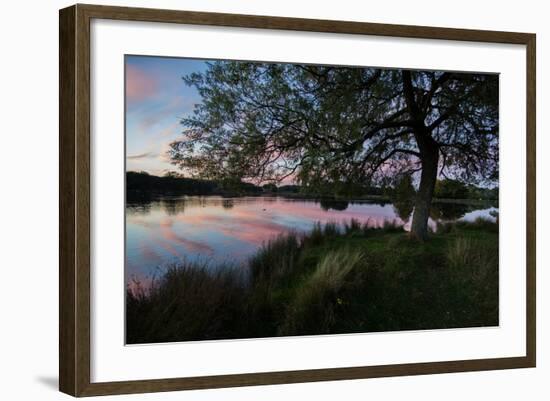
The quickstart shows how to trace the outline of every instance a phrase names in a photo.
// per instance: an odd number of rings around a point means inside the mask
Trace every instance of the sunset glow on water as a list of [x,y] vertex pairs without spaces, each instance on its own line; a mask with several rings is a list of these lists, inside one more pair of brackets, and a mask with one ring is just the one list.
[[[223,263],[236,266],[244,265],[248,258],[265,242],[281,234],[292,232],[304,233],[310,231],[316,222],[323,224],[329,222],[344,223],[354,219],[370,226],[382,226],[386,220],[407,226],[408,218],[400,219],[394,205],[363,202],[344,204],[322,204],[317,201],[290,199],[278,197],[255,197],[223,198],[215,195],[205,197],[184,197],[173,199],[165,199],[142,204],[128,205],[126,209],[126,279],[137,278],[144,281],[158,267],[183,260],[206,262],[211,265]],[[481,216],[490,218],[489,212],[497,209],[492,208],[473,211],[465,214],[462,218],[471,219]]]

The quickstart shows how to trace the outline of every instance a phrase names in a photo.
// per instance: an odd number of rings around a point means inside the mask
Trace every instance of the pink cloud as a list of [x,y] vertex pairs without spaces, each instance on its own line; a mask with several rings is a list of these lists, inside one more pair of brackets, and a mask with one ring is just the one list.
[[142,101],[154,96],[158,87],[158,82],[153,76],[149,75],[144,71],[133,65],[126,65],[126,97],[128,101],[133,102]]

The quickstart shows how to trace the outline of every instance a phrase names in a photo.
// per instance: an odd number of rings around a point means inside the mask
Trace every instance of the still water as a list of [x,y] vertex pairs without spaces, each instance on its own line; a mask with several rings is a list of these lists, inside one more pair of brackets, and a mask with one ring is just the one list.
[[[386,221],[394,221],[408,228],[411,212],[411,205],[394,205],[389,203],[330,201],[324,202],[276,197],[252,197],[224,198],[217,196],[165,198],[145,203],[128,204],[126,208],[126,281],[134,277],[145,281],[155,269],[182,259],[212,263],[224,262],[237,265],[247,260],[265,241],[287,232],[308,232],[316,222],[324,223],[331,222],[349,222],[352,218],[372,226],[380,226]],[[435,205],[432,218],[438,220],[473,220],[478,217],[493,219],[490,213],[499,210],[493,207],[473,207],[449,203]]]

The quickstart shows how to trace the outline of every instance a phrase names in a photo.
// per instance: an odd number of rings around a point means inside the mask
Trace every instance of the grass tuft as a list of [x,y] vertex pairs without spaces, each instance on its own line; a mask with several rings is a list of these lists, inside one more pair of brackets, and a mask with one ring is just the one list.
[[295,267],[300,248],[300,241],[297,234],[293,233],[285,235],[280,235],[274,239],[265,243],[249,261],[249,268],[252,282],[256,283],[263,282],[271,283],[279,279],[295,269]]
[[344,284],[346,278],[355,266],[361,262],[363,255],[362,251],[347,249],[347,248],[328,252],[318,263],[313,272],[295,294],[286,311],[286,317],[279,331],[280,335],[290,335],[323,332],[330,332],[335,322],[334,308],[338,301],[337,295]]

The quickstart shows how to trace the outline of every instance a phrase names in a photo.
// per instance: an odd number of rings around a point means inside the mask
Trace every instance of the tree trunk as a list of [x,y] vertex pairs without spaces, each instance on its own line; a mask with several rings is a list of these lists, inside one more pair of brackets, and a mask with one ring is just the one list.
[[421,153],[422,169],[419,189],[416,198],[410,234],[414,238],[423,241],[428,237],[428,221],[430,214],[430,210],[437,177],[439,154],[439,148],[434,144],[429,144],[425,146],[421,146]]

